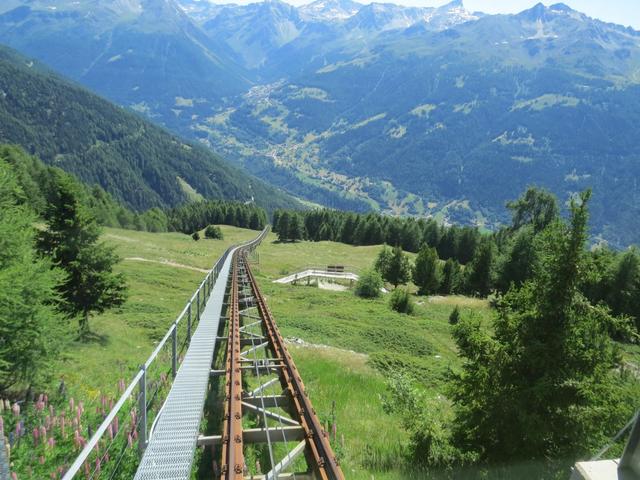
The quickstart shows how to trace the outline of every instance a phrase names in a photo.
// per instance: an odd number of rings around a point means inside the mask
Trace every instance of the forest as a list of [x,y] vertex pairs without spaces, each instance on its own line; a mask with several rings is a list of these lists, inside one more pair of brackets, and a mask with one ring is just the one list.
[[[331,240],[354,245],[374,245],[383,243],[397,250],[418,253],[417,264],[422,273],[422,278],[413,280],[424,294],[462,294],[485,297],[493,293],[506,294],[512,287],[520,287],[531,278],[541,254],[537,246],[544,231],[562,218],[557,198],[546,190],[531,187],[524,192],[521,197],[506,204],[512,219],[511,224],[493,232],[483,232],[479,228],[442,225],[432,219],[405,217],[394,217],[372,213],[363,214],[325,209],[299,211],[275,210],[273,217],[273,229],[282,241],[308,240],[313,241]],[[620,252],[603,243],[589,245],[586,241],[583,247],[584,267],[588,273],[582,276],[577,286],[585,297],[592,303],[605,305],[614,315],[633,320],[635,329],[621,328],[615,335],[629,339],[637,339],[640,326],[640,253],[635,246]],[[409,281],[411,276],[405,275],[402,283]]]

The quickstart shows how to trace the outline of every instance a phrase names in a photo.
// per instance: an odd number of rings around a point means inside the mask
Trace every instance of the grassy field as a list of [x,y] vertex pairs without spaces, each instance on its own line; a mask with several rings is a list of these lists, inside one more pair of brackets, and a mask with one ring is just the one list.
[[392,373],[404,372],[412,376],[434,395],[441,393],[447,371],[458,362],[451,334],[448,319],[453,308],[458,305],[463,315],[478,315],[488,320],[491,314],[486,301],[462,297],[416,297],[416,309],[412,316],[396,313],[388,307],[388,294],[373,300],[358,299],[351,291],[330,291],[314,287],[274,284],[273,280],[311,266],[346,265],[350,270],[359,271],[372,265],[381,246],[357,247],[330,242],[278,243],[272,234],[259,248],[259,259],[253,266],[257,278],[285,338],[289,339],[292,353],[321,418],[329,418],[335,401],[338,433],[334,445],[342,458],[342,466],[349,479],[406,479],[404,452],[407,440],[399,420],[383,412],[382,399],[386,394],[386,381]]
[[103,239],[114,247],[123,260],[116,269],[125,275],[129,288],[129,298],[121,308],[93,317],[90,322],[92,334],[90,342],[75,342],[56,366],[55,387],[62,377],[70,391],[89,402],[98,397],[101,390],[113,390],[120,377],[128,383],[140,364],[146,360],[157,342],[182,310],[210,268],[229,245],[254,238],[258,232],[231,227],[221,226],[225,240],[207,240],[193,241],[190,236],[178,233],[152,233],[106,228]]

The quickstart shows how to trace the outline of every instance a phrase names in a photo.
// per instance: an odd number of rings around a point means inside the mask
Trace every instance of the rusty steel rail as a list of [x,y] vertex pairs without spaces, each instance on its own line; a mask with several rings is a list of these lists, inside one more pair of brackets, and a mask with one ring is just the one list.
[[306,391],[303,381],[279,331],[272,314],[260,290],[247,260],[246,253],[241,251],[244,268],[250,284],[259,314],[263,321],[268,341],[275,358],[282,362],[280,383],[292,402],[292,411],[296,413],[304,434],[306,445],[311,455],[306,456],[314,463],[315,476],[324,480],[343,480],[344,476],[337,459],[330,445],[328,435],[317,416]]
[[237,254],[235,254],[232,268],[231,289],[229,298],[228,319],[229,329],[226,356],[226,379],[225,392],[221,471],[224,479],[242,480],[245,467],[243,449],[242,404],[242,374],[240,356],[241,343],[240,338],[240,324],[238,286],[238,269]]

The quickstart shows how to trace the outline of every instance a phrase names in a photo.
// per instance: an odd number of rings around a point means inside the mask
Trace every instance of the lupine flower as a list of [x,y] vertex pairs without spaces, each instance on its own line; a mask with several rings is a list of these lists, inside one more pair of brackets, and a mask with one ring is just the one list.
[[18,477],[16,472],[12,472],[11,475],[11,480],[18,480]]
[[20,406],[18,403],[14,403],[12,409],[14,416],[16,416],[16,417],[20,415]]
[[37,426],[33,431],[33,437],[34,445],[36,445],[38,444],[39,434],[39,429]]
[[48,440],[48,445],[51,449],[52,448],[55,446],[55,441],[54,437],[50,437]]
[[101,469],[101,459],[98,457],[96,460],[96,473],[100,473]]
[[127,437],[127,442],[130,449],[133,445],[133,439],[131,433],[129,433]]
[[0,412],[1,414],[4,410],[4,400],[2,399],[0,399]]
[[44,396],[41,392],[38,397],[38,401],[39,403],[43,403],[44,401]]
[[72,396],[69,400],[69,406],[71,411],[73,412],[75,409],[75,401],[73,397]]
[[[0,435],[3,435],[4,433],[4,421],[2,416],[0,416]],[[1,400],[0,403],[2,403]]]
[[47,430],[45,426],[41,426],[40,429],[40,436],[42,441],[45,442],[46,442],[47,438]]
[[6,399],[4,400],[5,404],[4,406],[5,410],[10,410],[11,406],[10,400]]

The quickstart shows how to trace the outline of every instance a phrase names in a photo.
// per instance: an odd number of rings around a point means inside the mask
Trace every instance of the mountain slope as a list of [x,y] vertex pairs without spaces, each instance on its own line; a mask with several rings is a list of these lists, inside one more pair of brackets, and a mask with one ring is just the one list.
[[243,91],[251,84],[246,72],[231,59],[232,52],[205,34],[173,0],[38,0],[18,2],[9,0],[8,5],[0,8],[0,41],[53,67],[57,71],[120,104],[134,108],[154,118],[158,122],[165,123],[180,114],[175,111],[182,106],[196,103],[205,104]]
[[502,206],[530,184],[545,186],[564,199],[583,188],[594,188],[592,212],[595,233],[620,246],[639,241],[640,192],[636,183],[640,173],[640,144],[635,126],[640,122],[640,32],[594,20],[559,3],[548,8],[540,4],[518,15],[485,16],[444,29],[434,29],[420,21],[405,29],[386,30],[360,48],[335,42],[332,50],[320,56],[304,53],[309,63],[286,80],[255,88],[227,110],[209,139],[216,150],[238,153],[228,139],[244,139],[246,130],[251,130],[251,141],[243,144],[247,164],[269,157],[311,182],[333,189],[343,189],[389,212],[434,215],[446,220],[490,226],[504,220]]
[[254,200],[267,208],[291,205],[294,201],[286,195],[227,164],[203,147],[187,143],[144,120],[62,79],[31,61],[4,47],[0,47],[0,142],[19,144],[49,164],[55,165],[75,174],[83,181],[90,184],[98,184],[128,206],[140,210],[156,206],[173,206],[199,195],[212,199]]
[[[393,214],[415,214],[492,227],[504,221],[504,202],[515,197],[530,183],[551,188],[562,200],[589,186],[595,190],[592,205],[594,233],[620,246],[640,241],[639,143],[636,126],[640,121],[640,32],[595,20],[562,4],[536,6],[516,15],[487,15],[467,11],[461,0],[436,8],[403,7],[382,3],[364,5],[348,0],[320,0],[298,9],[276,0],[250,5],[215,5],[203,0],[177,0],[184,10],[176,13],[174,0],[81,0],[70,12],[84,11],[85,16],[68,20],[67,3],[58,1],[56,14],[44,10],[53,0],[8,0],[0,9],[0,38],[40,53],[39,57],[57,68],[68,60],[52,53],[47,44],[63,43],[78,56],[78,65],[91,65],[83,42],[85,30],[98,38],[117,34],[126,25],[147,40],[149,31],[180,32],[171,38],[194,38],[221,59],[222,69],[236,76],[220,78],[226,86],[192,95],[205,73],[194,74],[190,66],[206,51],[196,46],[183,67],[166,71],[168,90],[150,77],[161,76],[165,65],[162,55],[149,55],[134,64],[120,59],[99,63],[108,82],[94,84],[97,91],[110,95],[117,76],[128,79],[127,94],[117,99],[181,134],[193,137],[273,183],[307,199],[335,207],[362,210],[373,208]],[[89,3],[104,9],[104,17],[87,16]],[[166,13],[150,17],[153,5]],[[76,74],[75,79],[91,86],[88,78]],[[137,98],[136,85],[149,94]],[[139,19],[153,17],[152,27]]]

